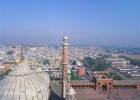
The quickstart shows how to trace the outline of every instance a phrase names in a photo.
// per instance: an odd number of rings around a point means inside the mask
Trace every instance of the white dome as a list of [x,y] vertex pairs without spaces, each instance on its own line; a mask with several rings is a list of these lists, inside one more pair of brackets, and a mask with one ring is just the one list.
[[49,86],[50,82],[50,76],[44,71],[39,67],[37,67],[35,71],[39,76],[43,78],[48,86]]
[[17,66],[16,66],[14,70],[9,73],[5,78],[0,81],[0,100],[48,100],[50,92],[49,88],[49,84],[47,84],[43,78],[38,75],[38,74],[31,70],[30,69],[24,62],[22,62]]
[[68,37],[65,35],[63,39],[64,40],[68,40]]

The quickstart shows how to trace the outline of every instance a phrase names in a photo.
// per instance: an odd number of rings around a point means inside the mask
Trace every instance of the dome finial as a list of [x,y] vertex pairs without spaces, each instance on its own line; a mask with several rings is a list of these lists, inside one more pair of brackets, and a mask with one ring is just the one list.
[[20,60],[23,61],[24,60],[23,51],[22,46],[21,48],[20,55],[21,53],[20,58]]
[[63,42],[64,40],[65,42],[69,39],[68,38],[66,35],[66,31],[65,34],[63,38]]
[[35,62],[37,62],[36,66],[39,67],[39,62],[40,64],[39,58],[35,59],[38,61]]

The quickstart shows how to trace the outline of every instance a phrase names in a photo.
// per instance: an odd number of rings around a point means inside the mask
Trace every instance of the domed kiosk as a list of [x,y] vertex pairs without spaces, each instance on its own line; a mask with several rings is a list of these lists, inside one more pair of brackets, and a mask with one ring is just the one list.
[[[0,81],[0,100],[48,100],[49,98],[50,93],[49,86],[49,77],[43,78],[37,73],[33,71],[29,68],[27,63],[21,59],[21,62],[8,74],[5,78]],[[48,79],[47,81],[44,79]]]

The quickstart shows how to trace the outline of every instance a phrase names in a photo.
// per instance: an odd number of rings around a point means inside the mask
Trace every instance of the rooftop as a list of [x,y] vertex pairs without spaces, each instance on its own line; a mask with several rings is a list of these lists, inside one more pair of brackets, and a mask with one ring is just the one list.
[[105,92],[100,92],[95,90],[91,88],[74,88],[74,89],[76,93],[75,98],[76,96],[76,100],[139,100],[140,95],[140,91],[135,89],[130,88],[114,89],[113,90],[111,93]]

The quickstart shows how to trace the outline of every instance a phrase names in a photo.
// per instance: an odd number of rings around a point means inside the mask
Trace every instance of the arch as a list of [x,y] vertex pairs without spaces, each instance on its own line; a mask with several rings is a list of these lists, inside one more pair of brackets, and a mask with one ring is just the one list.
[[106,91],[107,89],[107,84],[102,84],[101,89],[103,90],[101,91]]
[[137,85],[135,85],[135,88],[137,88]]

